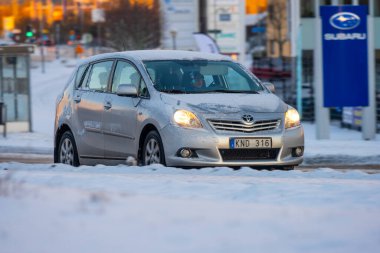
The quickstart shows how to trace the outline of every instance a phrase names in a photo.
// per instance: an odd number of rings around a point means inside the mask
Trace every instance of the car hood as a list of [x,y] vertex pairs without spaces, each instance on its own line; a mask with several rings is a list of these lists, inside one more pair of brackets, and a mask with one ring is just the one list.
[[242,112],[271,113],[284,113],[287,109],[287,105],[278,97],[272,94],[235,94],[231,93],[227,94],[225,93],[221,94],[217,93],[201,94],[169,94],[161,93],[161,98],[164,103],[178,107],[186,108],[187,107],[194,110],[209,114],[222,113],[226,114]]

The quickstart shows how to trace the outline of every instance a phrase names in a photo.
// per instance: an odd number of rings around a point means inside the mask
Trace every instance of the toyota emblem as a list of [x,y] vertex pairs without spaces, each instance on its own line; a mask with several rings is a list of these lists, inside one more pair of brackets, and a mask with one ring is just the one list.
[[243,115],[242,118],[244,122],[244,123],[249,124],[253,124],[253,116],[251,115]]

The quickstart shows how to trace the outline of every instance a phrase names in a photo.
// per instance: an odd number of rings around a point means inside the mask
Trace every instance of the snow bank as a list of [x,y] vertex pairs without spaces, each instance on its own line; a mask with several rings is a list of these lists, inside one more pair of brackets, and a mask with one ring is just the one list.
[[198,252],[345,252],[377,252],[380,245],[379,237],[380,233],[380,174],[371,175],[356,171],[344,173],[326,169],[309,172],[256,171],[247,168],[237,171],[227,168],[212,168],[200,170],[183,170],[155,165],[147,167],[103,166],[73,168],[65,165],[28,165],[13,163],[2,163],[0,167],[0,252],[56,252]]

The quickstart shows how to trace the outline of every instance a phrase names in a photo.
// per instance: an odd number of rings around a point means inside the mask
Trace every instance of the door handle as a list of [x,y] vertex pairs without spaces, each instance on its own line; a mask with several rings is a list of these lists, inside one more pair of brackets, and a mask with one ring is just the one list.
[[81,100],[81,96],[82,95],[78,94],[74,96],[73,100],[77,103],[79,103]]
[[112,106],[112,105],[110,101],[106,101],[104,104],[104,108],[107,110],[108,110],[113,107]]

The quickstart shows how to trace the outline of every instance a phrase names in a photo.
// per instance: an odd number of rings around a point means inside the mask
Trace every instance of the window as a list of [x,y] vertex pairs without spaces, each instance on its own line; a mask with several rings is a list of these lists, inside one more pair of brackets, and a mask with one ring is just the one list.
[[144,63],[149,74],[154,83],[154,88],[161,92],[174,93],[196,93],[219,92],[231,92],[254,93],[263,90],[259,83],[249,75],[248,70],[243,69],[240,65],[233,62],[225,61],[191,60],[163,60],[161,61],[145,61]]
[[315,0],[303,0],[301,4],[301,17],[315,17]]
[[147,71],[154,85],[155,83],[156,85],[156,74],[155,70],[151,68],[147,68]]
[[113,61],[103,61],[105,62],[101,62],[93,64],[89,79],[87,85],[87,87],[91,90],[102,91],[106,91],[109,77],[113,63]]
[[[376,88],[379,95],[378,96],[379,102],[380,102],[380,55],[380,49],[376,49],[378,50],[375,50],[375,78]],[[380,109],[379,107],[379,111],[378,109],[379,115],[380,118]],[[379,106],[380,107],[380,103]]]
[[380,17],[380,2],[378,1],[374,1],[374,16],[379,17]]
[[76,88],[81,86],[81,82],[83,79],[86,68],[87,70],[87,65],[83,65],[78,68],[77,73],[75,79],[75,86]]
[[141,80],[138,92],[139,96],[144,97],[149,97],[149,93],[146,85],[144,80],[141,77]]
[[214,76],[210,75],[208,75],[204,76],[204,78],[206,87],[209,87],[213,82],[214,84]]
[[127,85],[133,85],[139,90],[140,88],[140,92],[143,92],[144,86],[146,90],[146,86],[142,79],[141,75],[139,73],[134,67],[134,66],[127,62],[123,61],[118,61],[115,71],[112,83],[112,92],[116,92],[120,84]]
[[320,0],[320,5],[332,5],[332,1],[330,0]]
[[250,90],[250,87],[248,81],[245,76],[244,76],[240,74],[236,71],[235,70],[230,68],[228,71],[228,74],[226,75],[225,76],[227,83],[228,86],[230,90]]
[[277,43],[273,40],[270,40],[270,54],[273,55],[275,54],[275,43]]

